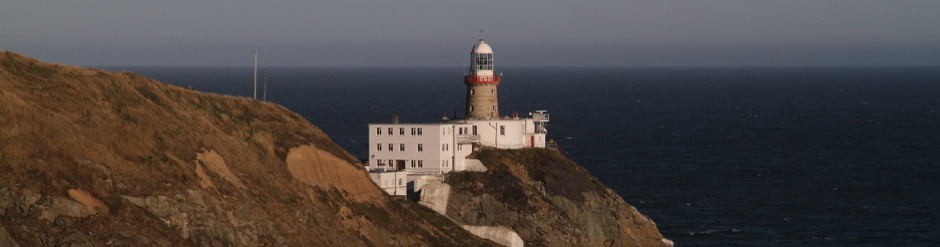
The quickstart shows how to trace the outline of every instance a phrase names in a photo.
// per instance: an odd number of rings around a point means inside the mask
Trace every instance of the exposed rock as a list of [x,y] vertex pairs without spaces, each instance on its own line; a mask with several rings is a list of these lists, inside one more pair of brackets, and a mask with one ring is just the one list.
[[42,211],[40,217],[38,218],[53,222],[58,216],[79,217],[77,218],[89,216],[94,214],[86,205],[67,199],[59,197],[52,197],[48,199],[48,205],[44,205],[41,207]]
[[487,172],[462,172],[449,175],[445,180],[452,187],[446,214],[460,224],[484,226],[503,226],[515,230],[527,246],[668,246],[653,222],[629,205],[580,166],[553,150],[545,149],[500,150],[485,148],[475,154],[488,168]]
[[525,247],[524,242],[518,234],[510,228],[502,226],[482,226],[460,225],[465,229],[476,235],[508,247]]
[[435,211],[443,215],[446,215],[446,211],[451,188],[449,184],[443,183],[439,183],[435,184],[428,184],[423,186],[422,189],[420,199],[420,204],[430,208]]

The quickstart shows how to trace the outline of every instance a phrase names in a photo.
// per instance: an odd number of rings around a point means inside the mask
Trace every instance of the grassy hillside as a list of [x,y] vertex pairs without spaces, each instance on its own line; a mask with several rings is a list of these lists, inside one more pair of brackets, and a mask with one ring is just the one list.
[[47,246],[89,242],[95,245],[155,245],[160,246],[203,245],[374,246],[457,246],[472,246],[493,244],[472,236],[447,220],[413,203],[391,200],[373,185],[354,157],[335,144],[318,128],[298,115],[278,105],[243,98],[203,93],[163,83],[132,73],[118,73],[45,63],[10,52],[1,52],[0,57],[0,244],[5,236],[24,246]]

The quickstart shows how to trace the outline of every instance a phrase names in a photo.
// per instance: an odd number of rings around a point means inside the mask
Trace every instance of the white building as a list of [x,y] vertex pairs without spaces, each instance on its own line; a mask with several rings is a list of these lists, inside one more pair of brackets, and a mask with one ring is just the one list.
[[473,150],[473,144],[506,149],[532,148],[545,148],[547,130],[546,126],[550,116],[543,110],[536,111],[523,118],[516,114],[512,116],[499,116],[498,97],[498,88],[502,76],[494,73],[492,48],[481,39],[471,51],[471,67],[463,82],[467,85],[465,119],[447,120],[435,123],[397,123],[397,119],[391,123],[377,123],[369,124],[369,160],[367,166],[374,181],[390,194],[401,195],[398,191],[401,181],[397,179],[403,170],[406,175],[405,183],[411,191],[420,190],[422,184],[440,178],[441,174],[456,171],[485,171],[485,167],[477,160],[466,158]]
[[412,174],[440,174],[457,170],[465,170],[465,157],[472,152],[472,142],[479,139],[469,133],[471,126],[466,124],[456,123],[416,123],[412,124],[398,123],[390,123],[386,124],[369,124],[369,145],[370,151],[368,167],[378,170],[405,170]]

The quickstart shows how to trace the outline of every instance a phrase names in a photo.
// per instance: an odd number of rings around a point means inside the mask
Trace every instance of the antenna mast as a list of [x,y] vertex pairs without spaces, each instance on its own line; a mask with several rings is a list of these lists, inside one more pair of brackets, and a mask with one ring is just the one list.
[[257,50],[253,50],[252,52],[254,57],[254,61],[253,78],[253,97],[256,101],[257,97],[257,62],[258,64],[257,57]]
[[263,74],[264,78],[263,85],[263,101],[266,101],[267,90],[268,80],[268,71],[265,67],[265,69],[263,69]]

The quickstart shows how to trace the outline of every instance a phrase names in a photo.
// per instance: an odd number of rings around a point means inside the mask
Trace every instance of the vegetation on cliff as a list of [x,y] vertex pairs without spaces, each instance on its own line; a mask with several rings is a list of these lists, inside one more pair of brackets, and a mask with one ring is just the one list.
[[244,98],[203,93],[158,82],[133,73],[118,73],[45,63],[10,52],[0,52],[0,243],[14,243],[26,246],[54,246],[76,244],[131,246],[260,246],[488,246],[494,243],[473,236],[448,220],[414,203],[392,200],[378,189],[358,165],[356,159],[331,141],[327,135],[303,118],[278,105]]
[[663,238],[653,222],[641,214],[582,167],[555,150],[534,148],[516,150],[482,149],[472,154],[488,168],[487,172],[459,172],[448,175],[444,181],[451,186],[446,214],[460,224],[494,226],[504,226],[515,230],[524,241],[526,246],[669,246],[672,242]]

